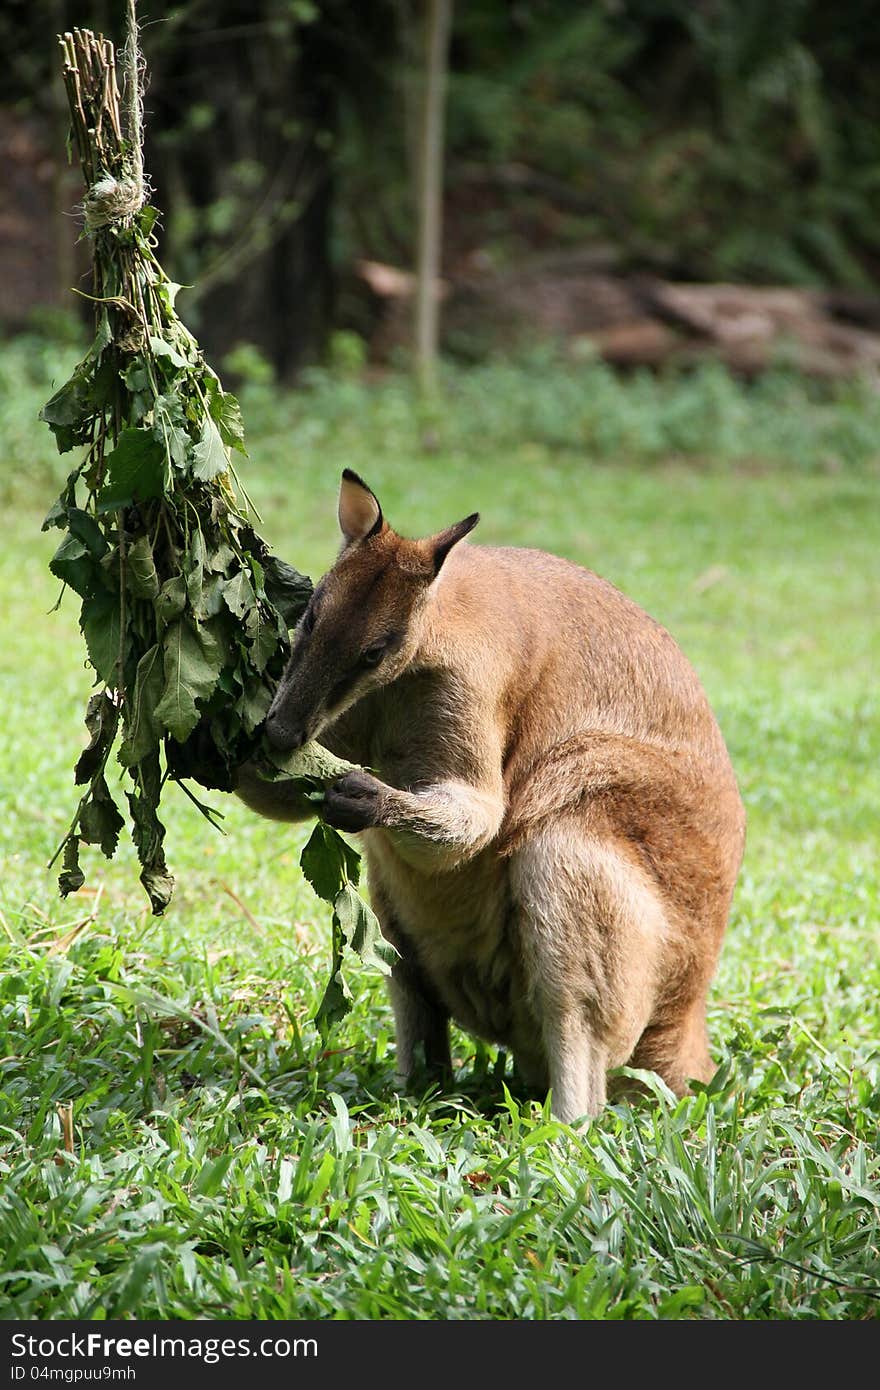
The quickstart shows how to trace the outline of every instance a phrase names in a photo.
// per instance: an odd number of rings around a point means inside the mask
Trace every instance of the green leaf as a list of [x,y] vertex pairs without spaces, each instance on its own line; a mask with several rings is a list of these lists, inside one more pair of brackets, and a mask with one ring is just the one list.
[[183,471],[187,465],[192,447],[192,440],[186,428],[186,420],[179,398],[171,392],[157,397],[154,403],[154,417],[153,436],[166,452],[171,463]]
[[71,505],[68,509],[68,522],[70,532],[85,545],[91,554],[97,559],[103,558],[109,547],[107,539],[93,516],[89,512]]
[[176,297],[181,289],[191,288],[191,286],[181,284],[164,277],[158,281],[157,289],[159,296],[169,313],[174,313]]
[[279,632],[278,620],[270,621],[261,613],[259,607],[253,607],[246,616],[245,629],[251,644],[250,648],[252,665],[261,674],[281,646],[286,654],[289,649],[285,628],[282,636]]
[[121,684],[120,663],[120,603],[117,595],[101,590],[84,600],[80,617],[80,624],[86,643],[91,663],[104,683],[113,688]]
[[43,520],[40,531],[46,531],[54,527],[66,528],[69,508],[68,494],[62,494],[53,503]]
[[209,397],[209,411],[216,424],[223,443],[236,449],[243,454],[247,453],[244,443],[244,429],[239,402],[235,396],[218,388]]
[[334,913],[347,945],[360,957],[364,964],[386,975],[390,974],[392,965],[399,953],[382,935],[377,917],[351,883],[345,883],[334,901]]
[[164,339],[156,335],[149,335],[149,345],[154,356],[162,357],[171,361],[173,365],[181,369],[187,369],[190,365],[188,359],[183,356]]
[[155,718],[178,742],[183,742],[195,727],[199,719],[196,701],[208,699],[216,686],[222,665],[221,649],[212,634],[185,616],[170,624],[163,639],[164,688],[161,699],[155,708]]
[[223,598],[231,613],[240,618],[256,605],[256,597],[249,574],[245,570],[241,570],[226,583],[223,592]]
[[100,572],[94,559],[85,546],[74,536],[67,534],[62,540],[49,563],[49,570],[84,599],[89,598],[100,585]]
[[199,441],[193,450],[192,477],[200,481],[211,481],[229,471],[229,462],[225,446],[215,422],[207,415],[203,422]]
[[151,390],[150,376],[146,365],[142,357],[135,356],[127,368],[124,375],[124,382],[129,392],[133,394],[145,393]]
[[311,835],[300,856],[300,864],[303,874],[317,895],[331,904],[345,881],[340,858],[335,846],[329,839],[333,832],[320,822],[314,828]]
[[159,593],[154,600],[154,607],[158,623],[162,626],[171,622],[182,613],[186,603],[186,583],[183,575],[175,575],[163,583]]
[[325,1042],[333,1026],[342,1020],[351,1011],[352,995],[340,968],[332,974],[315,1015],[314,1021],[321,1037]]
[[304,875],[318,896],[329,903],[333,903],[348,880],[357,883],[359,875],[359,856],[336,831],[320,822],[314,828],[311,836],[300,856],[300,864]]
[[91,350],[96,362],[100,362],[103,352],[113,343],[113,336],[109,321],[109,316],[106,308],[101,311],[98,321],[96,335]]
[[272,693],[263,681],[255,677],[245,680],[242,694],[235,703],[234,709],[240,716],[246,732],[251,735],[264,721],[272,701]]
[[67,525],[67,520],[70,510],[76,507],[76,482],[79,475],[78,467],[69,474],[64,490],[52,505],[42,523],[41,530],[46,531],[54,527],[65,529]]
[[138,663],[133,694],[128,705],[126,735],[120,747],[118,757],[121,764],[127,768],[138,763],[155,749],[163,733],[155,713],[165,685],[165,680],[161,647],[157,642],[143,655]]
[[276,608],[290,629],[294,626],[308,605],[313,589],[311,580],[283,561],[274,556],[267,556],[263,563],[265,590],[270,603]]
[[209,578],[203,582],[200,595],[196,604],[191,602],[195,616],[201,620],[213,618],[224,611],[224,604],[223,593],[227,580],[220,574],[211,574]]
[[92,358],[88,357],[78,364],[70,378],[46,403],[39,413],[39,418],[48,424],[55,436],[59,452],[64,453],[79,444],[86,443],[90,439],[93,425],[95,405],[92,397],[94,368]]
[[[339,758],[317,742],[311,741],[286,757],[281,756],[264,741],[260,751],[260,774],[270,781],[293,780],[300,783],[307,789],[321,791],[332,781],[355,769],[355,764]],[[337,837],[344,848],[359,862],[358,857],[345,840]],[[357,863],[349,876],[357,882]],[[329,834],[336,835],[329,827],[324,827]]]
[[116,447],[105,459],[106,470],[105,481],[98,495],[98,513],[105,512],[129,505],[134,501],[144,501],[150,498],[162,496],[165,489],[165,451],[155,438],[151,430],[135,428],[122,430]]
[[235,553],[225,541],[221,541],[217,546],[207,552],[205,563],[207,568],[216,573],[225,574],[236,559]]
[[146,204],[141,210],[137,217],[138,223],[141,233],[148,238],[158,218],[159,214],[159,209],[150,204]]
[[148,534],[143,534],[129,548],[125,557],[125,571],[128,588],[134,597],[149,600],[155,599],[161,590],[150,541]]

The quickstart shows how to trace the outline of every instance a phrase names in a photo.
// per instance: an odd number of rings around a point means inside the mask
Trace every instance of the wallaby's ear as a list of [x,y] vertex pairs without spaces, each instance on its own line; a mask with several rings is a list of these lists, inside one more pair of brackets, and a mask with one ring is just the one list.
[[379,502],[369,487],[355,472],[347,468],[343,471],[338,504],[339,525],[345,540],[349,544],[366,539],[380,531],[385,524]]
[[480,513],[474,513],[463,520],[451,526],[431,539],[430,543],[435,577],[438,573],[453,546],[465,537],[476,526],[480,519]]

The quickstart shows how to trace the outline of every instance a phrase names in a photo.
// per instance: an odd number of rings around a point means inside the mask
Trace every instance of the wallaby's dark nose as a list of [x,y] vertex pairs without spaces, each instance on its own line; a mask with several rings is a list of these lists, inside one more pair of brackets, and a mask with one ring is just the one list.
[[306,741],[305,731],[300,728],[293,726],[287,722],[281,711],[270,709],[265,726],[266,736],[271,746],[278,751],[284,753],[292,753],[301,747]]

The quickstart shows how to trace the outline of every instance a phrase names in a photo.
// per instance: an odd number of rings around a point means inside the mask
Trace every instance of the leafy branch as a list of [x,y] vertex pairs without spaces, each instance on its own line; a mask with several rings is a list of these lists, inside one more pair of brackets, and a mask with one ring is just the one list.
[[[144,201],[139,132],[125,134],[112,43],[79,29],[61,39],[73,138],[86,181],[85,224],[93,249],[94,342],[69,379],[41,410],[61,453],[84,449],[42,526],[63,531],[49,569],[81,599],[80,625],[98,688],[87,704],[86,723],[91,740],[74,767],[74,783],[84,790],[58,854],[64,857],[58,884],[63,896],[82,886],[81,847],[94,844],[112,858],[125,822],[106,778],[111,751],[121,766],[131,831],[141,865],[141,878],[155,914],[165,910],[173,894],[158,806],[166,781],[192,777],[208,788],[232,790],[238,765],[264,755],[261,728],[290,651],[288,633],[309,601],[311,581],[272,553],[252,525],[253,509],[236,474],[232,454],[246,455],[240,405],[223,387],[174,309],[178,290],[155,258],[156,209]],[[359,857],[334,831],[319,825],[304,854],[303,870],[334,909],[333,984],[340,976],[344,942],[387,973],[390,959],[374,917],[355,892]],[[307,760],[304,775],[274,769],[268,775],[292,777],[316,807],[331,772],[316,779]],[[322,1005],[322,1024],[344,1014],[350,996],[345,988]],[[137,50],[130,37],[134,58],[128,81],[138,83]],[[211,812],[186,789],[213,824]]]

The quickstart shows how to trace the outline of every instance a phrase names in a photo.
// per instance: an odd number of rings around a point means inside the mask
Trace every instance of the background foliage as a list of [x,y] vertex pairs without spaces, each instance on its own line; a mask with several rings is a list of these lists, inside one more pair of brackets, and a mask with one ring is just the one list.
[[[541,250],[591,246],[626,270],[659,270],[677,277],[871,288],[877,283],[880,95],[874,78],[880,46],[871,0],[847,0],[833,7],[806,0],[597,0],[586,6],[566,0],[471,0],[455,8],[448,121],[446,266],[452,270],[505,266]],[[420,5],[414,0],[258,0],[252,5],[194,0],[153,13],[142,3],[143,42],[150,69],[147,160],[165,216],[164,260],[175,280],[194,284],[190,320],[212,355],[241,341],[255,342],[282,372],[320,352],[332,325],[369,329],[371,309],[351,269],[359,256],[410,267]],[[0,40],[9,56],[5,102],[51,126],[50,157],[61,148],[63,121],[52,86],[56,65],[53,32],[75,23],[121,29],[119,0],[11,0],[0,17]]]

